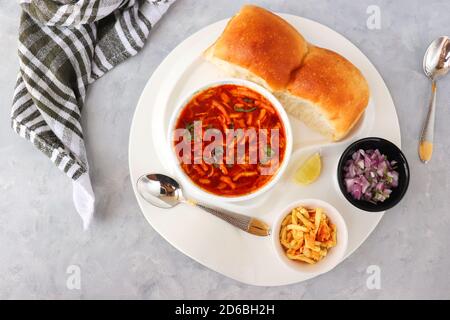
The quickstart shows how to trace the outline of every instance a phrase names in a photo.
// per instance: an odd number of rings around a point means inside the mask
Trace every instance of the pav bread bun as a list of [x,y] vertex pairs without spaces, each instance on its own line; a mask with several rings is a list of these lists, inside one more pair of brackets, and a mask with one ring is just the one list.
[[219,38],[207,51],[205,56],[210,60],[224,69],[228,74],[254,81],[273,91],[282,90],[288,85],[292,72],[300,66],[307,51],[307,43],[299,32],[283,19],[269,11],[252,5],[246,5],[232,18]]
[[331,140],[341,140],[357,122],[364,112],[369,100],[369,87],[361,72],[351,63],[339,54],[329,50],[313,46],[309,46],[308,52],[300,68],[294,71],[291,81],[283,92],[276,95],[288,113],[304,122],[311,128],[317,131]]

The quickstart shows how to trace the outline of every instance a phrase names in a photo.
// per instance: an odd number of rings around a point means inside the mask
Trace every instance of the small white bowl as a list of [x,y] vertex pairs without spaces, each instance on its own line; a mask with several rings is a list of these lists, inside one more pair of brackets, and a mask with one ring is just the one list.
[[[331,205],[325,201],[314,199],[303,199],[292,203],[282,210],[280,214],[276,219],[272,231],[272,240],[276,254],[281,262],[291,269],[301,273],[308,273],[321,274],[329,271],[342,261],[346,252],[348,244],[348,232],[346,224],[340,213]],[[336,225],[337,229],[337,243],[335,247],[331,248],[326,256],[315,264],[310,264],[299,261],[295,261],[288,258],[280,242],[279,237],[282,221],[293,209],[301,206],[308,208],[322,208],[332,223]]]
[[[168,144],[171,149],[169,153],[176,174],[183,186],[187,186],[190,191],[195,193],[193,194],[201,200],[210,201],[220,201],[233,202],[249,200],[258,196],[264,193],[270,189],[279,181],[289,162],[292,151],[293,143],[292,131],[288,117],[281,103],[267,90],[258,84],[244,80],[232,78],[228,78],[211,82],[195,90],[182,99],[175,109],[171,117],[168,129]],[[251,193],[239,196],[222,196],[211,193],[201,188],[193,182],[190,178],[182,169],[173,148],[173,133],[176,122],[182,110],[191,100],[195,95],[209,88],[227,84],[245,86],[259,93],[269,100],[277,111],[285,128],[286,138],[286,148],[283,161],[271,180],[262,187]]]

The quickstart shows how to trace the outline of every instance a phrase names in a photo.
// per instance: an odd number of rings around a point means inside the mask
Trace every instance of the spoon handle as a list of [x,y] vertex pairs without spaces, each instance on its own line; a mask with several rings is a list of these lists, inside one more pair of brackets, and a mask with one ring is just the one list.
[[244,215],[221,209],[216,209],[191,201],[188,202],[219,218],[242,230],[251,234],[259,236],[266,236],[270,234],[270,229],[268,225],[260,220]]
[[429,107],[427,115],[422,131],[420,138],[419,147],[419,155],[420,159],[423,163],[427,163],[431,158],[433,150],[434,128],[435,117],[436,99],[436,92],[437,90],[436,85],[436,81],[432,79],[432,92],[429,104]]

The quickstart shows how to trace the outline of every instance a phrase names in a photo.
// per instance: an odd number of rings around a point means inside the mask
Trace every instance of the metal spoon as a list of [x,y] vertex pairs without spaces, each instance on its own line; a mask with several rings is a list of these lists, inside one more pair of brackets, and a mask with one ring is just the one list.
[[270,229],[268,225],[258,219],[236,213],[229,211],[211,208],[198,203],[195,201],[184,198],[181,188],[177,181],[168,176],[161,174],[147,174],[140,177],[137,182],[137,189],[140,195],[148,202],[158,207],[167,209],[175,206],[180,203],[184,203],[196,206],[235,226],[244,231],[257,236],[266,236],[270,234]]
[[431,159],[433,148],[434,128],[436,97],[436,80],[440,77],[444,76],[448,71],[450,67],[450,40],[447,36],[442,36],[433,41],[428,48],[425,54],[423,62],[423,68],[426,75],[432,82],[432,93],[429,104],[429,108],[419,141],[419,156],[422,162],[426,163]]

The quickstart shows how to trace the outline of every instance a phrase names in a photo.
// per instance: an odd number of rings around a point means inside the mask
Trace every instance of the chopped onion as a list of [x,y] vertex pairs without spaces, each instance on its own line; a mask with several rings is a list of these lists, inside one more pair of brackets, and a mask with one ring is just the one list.
[[347,191],[357,200],[365,200],[373,203],[382,202],[389,198],[393,188],[398,187],[399,174],[396,170],[396,161],[389,162],[386,156],[381,154],[378,149],[372,150],[365,150],[360,149],[353,153],[351,159],[347,161],[344,170],[345,174],[344,178]]

